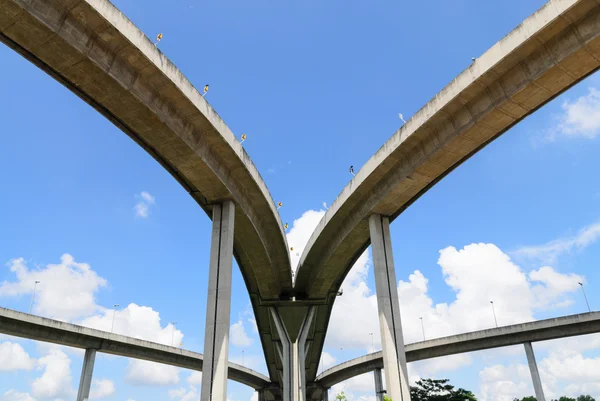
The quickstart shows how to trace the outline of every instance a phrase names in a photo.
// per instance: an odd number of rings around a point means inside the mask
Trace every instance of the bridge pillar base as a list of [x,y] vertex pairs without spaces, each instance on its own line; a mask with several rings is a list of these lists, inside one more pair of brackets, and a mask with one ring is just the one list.
[[79,387],[77,397],[77,401],[87,401],[89,397],[93,372],[95,361],[96,349],[86,349],[84,357],[81,375]]
[[372,372],[374,373],[374,377],[376,396],[376,400],[379,401],[383,401],[383,396],[385,392],[384,387],[383,389],[382,370],[380,369],[376,369]]
[[534,353],[531,342],[525,342],[524,345],[532,379],[535,392],[536,396],[536,400],[541,401],[545,401],[545,397],[542,386],[541,380],[538,369]]
[[397,284],[391,242],[389,223],[389,218],[381,215],[376,214],[369,217],[369,224],[373,258],[374,271],[382,344],[383,358],[388,396],[394,401],[410,401],[410,391],[408,379],[406,359],[397,289]]
[[231,289],[235,206],[232,201],[228,200],[213,206],[211,247],[210,258],[207,308],[205,329],[204,358],[201,392],[201,401],[226,401],[228,362],[228,344],[230,320]]
[[[271,308],[271,315],[280,339],[277,349],[282,365],[282,372],[281,376],[283,385],[282,394],[282,401],[306,401],[306,395],[305,362],[309,346],[307,341],[315,310],[312,306],[308,311],[303,320],[297,336],[292,337],[285,325],[284,321],[276,308]],[[291,340],[295,337],[296,341]]]

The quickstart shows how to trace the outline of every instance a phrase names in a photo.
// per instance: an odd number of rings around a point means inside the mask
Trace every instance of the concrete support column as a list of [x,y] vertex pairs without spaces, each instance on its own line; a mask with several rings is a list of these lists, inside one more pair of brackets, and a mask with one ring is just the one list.
[[259,401],[265,401],[264,392],[264,390],[257,390],[258,400]]
[[389,226],[389,218],[378,214],[369,217],[370,235],[371,239],[378,308],[385,375],[386,379],[387,395],[394,401],[409,401],[410,397],[405,350],[402,329],[396,279]]
[[228,362],[228,344],[230,320],[231,287],[235,206],[232,201],[227,200],[221,204],[213,205],[213,220],[210,258],[207,308],[205,329],[204,358],[201,392],[201,401],[226,401],[226,397]]
[[306,370],[305,361],[309,350],[310,344],[307,344],[307,339],[314,315],[315,311],[315,307],[311,307],[302,324],[297,342],[297,353],[298,361],[297,365],[298,369],[298,401],[306,401],[306,380],[305,376]]
[[385,393],[383,386],[382,374],[382,370],[380,369],[375,369],[373,373],[374,373],[375,390],[376,394],[376,400],[379,401],[383,401],[383,397]]
[[530,342],[525,342],[524,346],[527,357],[529,367],[533,382],[536,398],[539,401],[545,401],[545,398],[539,373],[532,345]]
[[87,401],[89,397],[94,366],[96,353],[96,349],[86,349],[83,362],[82,370],[78,392],[77,401]]
[[277,349],[283,368],[281,376],[283,385],[283,390],[282,401],[306,401],[305,361],[308,349],[307,339],[314,314],[314,308],[311,307],[304,318],[300,328],[296,342],[291,342],[289,334],[280,315],[275,308],[271,308],[272,317],[280,339],[280,344]]
[[322,397],[322,401],[329,401],[329,388],[324,388],[326,389],[323,389]]

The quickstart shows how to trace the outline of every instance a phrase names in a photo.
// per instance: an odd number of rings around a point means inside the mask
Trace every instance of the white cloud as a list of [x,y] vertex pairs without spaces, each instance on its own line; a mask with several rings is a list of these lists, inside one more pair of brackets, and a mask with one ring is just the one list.
[[135,205],[134,210],[137,217],[144,218],[149,218],[150,207],[155,204],[155,199],[149,192],[144,191],[137,195],[138,201]]
[[170,399],[182,401],[190,401],[195,400],[199,398],[198,391],[197,387],[193,386],[189,386],[189,389],[182,387],[175,389],[169,390],[168,394]]
[[308,210],[299,218],[293,221],[292,227],[286,235],[288,244],[293,250],[290,249],[290,259],[293,272],[296,270],[303,251],[309,239],[315,228],[326,212],[322,210],[318,211],[312,210]]
[[61,349],[56,348],[51,350],[47,355],[39,359],[38,363],[39,367],[44,369],[43,374],[32,382],[31,387],[33,396],[42,399],[58,398],[62,397],[69,398],[75,393],[72,387],[72,380],[70,368],[71,360]]
[[582,137],[590,139],[597,137],[600,133],[600,92],[597,88],[590,87],[587,94],[578,98],[572,102],[567,101],[562,104],[563,113],[560,117],[559,129],[558,132],[568,137]]
[[551,241],[541,245],[529,246],[521,247],[511,254],[518,257],[541,260],[545,263],[552,263],[556,262],[557,258],[563,254],[575,251],[580,251],[597,241],[600,237],[600,223],[595,223],[581,229],[576,235],[557,239]]
[[137,305],[132,303],[125,308],[116,310],[116,312],[112,309],[103,309],[102,314],[91,316],[82,320],[79,324],[88,327],[109,332],[112,326],[114,314],[114,332],[120,334],[140,339],[168,345],[176,345],[180,344],[183,338],[183,333],[177,329],[170,323],[163,327],[160,324],[161,319],[159,313],[150,307]]
[[336,362],[336,358],[329,353],[327,352],[322,352],[319,369],[321,370],[319,371],[324,371],[335,366]]
[[22,393],[15,390],[8,390],[0,397],[0,401],[36,401],[30,394],[26,393]]
[[125,371],[125,381],[130,384],[137,385],[141,385],[164,386],[178,384],[180,369],[176,367],[160,364],[153,362],[141,360],[130,359]]
[[106,379],[99,380],[93,380],[92,387],[90,391],[90,399],[95,399],[104,398],[112,395],[115,391],[115,386],[113,381]]
[[532,385],[531,377],[527,365],[518,364],[509,366],[497,365],[484,368],[479,374],[481,382],[480,389],[480,393],[481,401],[513,401],[514,399],[534,394]]
[[31,370],[35,365],[35,359],[32,359],[20,344],[9,342],[0,343],[0,371],[27,370]]
[[188,376],[187,380],[188,384],[193,385],[201,385],[202,381],[202,372],[200,371],[194,371]]
[[241,347],[245,347],[249,346],[253,343],[253,339],[252,339],[247,335],[242,319],[230,326],[230,340],[233,345]]
[[[428,279],[417,269],[406,277],[398,273],[398,288],[404,335],[406,344],[423,340],[420,317],[422,316],[427,339],[490,328],[495,325],[490,303],[493,300],[499,325],[508,325],[534,320],[534,313],[539,310],[555,309],[573,302],[572,295],[577,289],[577,281],[584,279],[579,275],[559,273],[549,266],[544,266],[527,274],[505,253],[494,244],[474,243],[460,249],[450,247],[440,250],[438,262],[446,284],[456,294],[452,302],[436,304],[428,293]],[[371,352],[381,348],[376,295],[366,282],[370,267],[369,252],[364,252],[352,268],[342,285],[343,295],[336,298],[326,339],[325,348],[331,359],[341,347],[345,351]],[[411,383],[421,377],[434,377],[438,372],[451,371],[471,364],[474,358],[469,353],[445,358],[438,358],[408,365]],[[293,246],[292,261],[296,264],[295,251],[301,252],[324,212],[315,210],[304,213],[294,224],[288,235],[288,243]],[[489,399],[508,399],[523,386],[530,386],[531,378],[522,381],[520,377],[492,382],[488,374],[482,388]],[[336,386],[335,391],[345,390],[353,394],[350,400],[371,386],[369,378],[356,378]],[[573,243],[581,246],[588,243],[593,230],[582,230],[581,234]]]
[[[150,307],[137,305],[133,303],[120,310],[104,309],[102,314],[91,316],[78,323],[84,326],[106,331],[110,331],[114,315],[114,332],[120,334],[140,339],[168,345],[180,345],[184,334],[170,323],[165,326],[161,326],[159,313]],[[144,361],[130,359],[126,369],[126,381],[133,384],[166,385],[178,384],[180,368]]]
[[37,269],[29,269],[23,258],[12,259],[8,264],[9,269],[16,275],[17,281],[13,282],[4,281],[0,287],[0,296],[11,297],[33,294],[35,280],[40,282],[36,287],[35,302],[33,312],[50,318],[62,320],[71,320],[96,312],[99,308],[95,301],[94,294],[102,287],[106,286],[106,280],[99,276],[87,263],[77,263],[70,254],[62,254],[60,264],[48,264],[45,268]]

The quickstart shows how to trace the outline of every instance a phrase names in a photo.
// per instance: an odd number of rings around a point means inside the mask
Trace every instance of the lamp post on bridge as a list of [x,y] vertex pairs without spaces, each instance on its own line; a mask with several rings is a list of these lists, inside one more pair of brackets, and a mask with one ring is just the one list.
[[171,346],[175,346],[173,345],[174,341],[174,337],[175,327],[177,323],[178,322],[173,322],[171,323],[172,325],[172,333]]
[[586,294],[584,289],[583,284],[582,282],[578,282],[582,290],[586,304],[588,308],[588,312],[591,312],[591,310]]
[[490,301],[492,308],[494,319],[496,327],[497,329],[498,327],[498,325],[496,316],[495,312],[494,303],[493,301]]
[[423,317],[418,318],[420,319],[422,328],[423,340],[424,341],[426,340],[424,328]]
[[120,305],[118,304],[114,304],[113,316],[111,328],[111,333],[113,332],[114,328],[115,319],[116,313],[116,308]]
[[37,284],[38,284],[41,282],[37,280],[34,283],[34,288],[30,305],[29,312],[27,313],[31,314],[32,309],[35,297]]

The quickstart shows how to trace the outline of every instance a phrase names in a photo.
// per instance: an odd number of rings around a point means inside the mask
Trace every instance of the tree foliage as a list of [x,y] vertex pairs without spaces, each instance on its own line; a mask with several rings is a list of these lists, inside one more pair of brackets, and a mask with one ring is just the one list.
[[434,380],[436,379],[423,379],[418,381],[417,381],[415,386],[411,388],[411,400],[414,401],[477,401],[477,400],[473,393],[461,388],[455,389],[453,385],[447,383],[450,381],[447,379]]
[[[564,396],[560,397],[558,400],[551,400],[554,401],[595,401],[595,399],[589,395],[580,395],[577,399],[569,397]],[[530,396],[519,399],[514,399],[514,401],[536,401],[536,397]]]
[[347,398],[344,392],[342,390],[341,392],[337,394],[335,400],[338,401],[347,401]]

